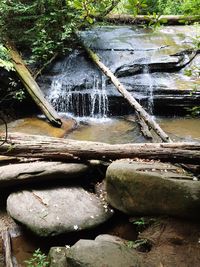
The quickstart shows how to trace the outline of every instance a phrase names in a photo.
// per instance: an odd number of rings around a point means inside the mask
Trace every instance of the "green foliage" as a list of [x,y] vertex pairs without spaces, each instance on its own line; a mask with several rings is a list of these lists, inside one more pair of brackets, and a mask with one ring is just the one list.
[[40,249],[37,249],[33,254],[32,258],[28,260],[25,261],[26,267],[47,267],[49,266],[49,262],[47,261],[47,257],[46,255],[42,253]]
[[134,219],[136,218],[130,219],[130,223],[131,222],[135,225],[136,225],[138,230],[141,231],[145,229],[157,221],[153,218],[145,217],[140,217],[142,218]]
[[120,11],[121,9],[121,13],[129,13],[135,15],[140,14],[144,14],[144,15],[156,13],[164,15],[179,15],[183,14],[188,15],[199,15],[200,5],[200,0],[122,0],[120,4],[119,5],[120,8],[117,10]]
[[129,11],[130,12],[135,16],[140,13],[141,13],[141,10],[147,7],[147,5],[146,0],[128,0],[128,4],[125,6]]
[[146,239],[139,239],[135,241],[126,241],[125,243],[128,248],[137,249],[138,249],[139,251],[140,247],[144,246],[148,244],[148,240]]
[[14,70],[13,65],[10,61],[10,57],[9,57],[7,49],[1,44],[0,45],[0,67],[1,67],[7,70],[7,71]]
[[26,97],[25,93],[23,89],[19,89],[18,91],[14,93],[13,98],[19,101],[20,102],[22,102]]
[[0,4],[0,34],[1,38],[9,37],[12,40],[19,46],[30,48],[33,54],[32,61],[37,62],[39,61],[44,62],[51,58],[52,55],[56,52],[64,52],[70,48],[73,40],[73,35],[74,31],[93,23],[96,17],[106,15],[118,1],[108,0],[97,1],[95,0],[76,0],[72,1],[66,0],[32,0],[34,1],[26,0],[17,0],[9,1],[3,0]]
[[183,0],[181,4],[180,9],[183,14],[194,15],[199,15],[200,11],[200,0]]

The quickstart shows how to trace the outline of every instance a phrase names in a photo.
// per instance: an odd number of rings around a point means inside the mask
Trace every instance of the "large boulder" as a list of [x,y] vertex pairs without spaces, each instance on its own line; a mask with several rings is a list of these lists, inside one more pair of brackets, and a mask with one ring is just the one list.
[[[107,235],[98,236],[95,240],[80,240],[73,246],[64,250],[60,248],[52,248],[50,251],[50,261],[51,259],[50,267],[56,267],[54,266],[65,267],[104,267],[126,267],[141,266],[141,256],[135,251],[131,248],[129,248],[125,242],[119,238],[112,236]],[[62,265],[54,265],[60,261],[62,258]],[[64,258],[66,259],[64,264]]]
[[39,236],[54,236],[63,233],[70,232],[92,228],[104,222],[112,216],[112,211],[95,195],[79,187],[64,187],[52,189],[24,191],[11,194],[7,200],[7,210],[11,217],[27,227],[29,229]]
[[181,168],[170,164],[151,161],[149,162],[144,162],[129,160],[119,160],[114,162],[108,167],[106,175],[106,181],[107,199],[110,204],[117,209],[130,215],[142,214],[147,215],[157,215],[162,214],[190,218],[195,218],[200,217],[199,211],[200,207],[200,183],[196,178],[189,175]]
[[44,162],[40,161],[42,162],[37,162],[16,164],[12,164],[0,167],[0,186],[6,186],[25,183],[26,182],[31,182],[35,181],[37,182],[47,180],[63,179],[67,180],[71,179],[84,177],[87,173],[89,169],[88,165],[76,163],[49,162]]

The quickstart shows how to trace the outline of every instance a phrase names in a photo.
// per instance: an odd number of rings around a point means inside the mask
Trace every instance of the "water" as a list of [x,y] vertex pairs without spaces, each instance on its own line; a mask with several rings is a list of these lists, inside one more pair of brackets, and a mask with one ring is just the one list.
[[[73,132],[66,136],[66,138],[77,140],[82,140],[102,142],[113,144],[128,143],[136,143],[149,142],[142,136],[134,116],[125,116],[123,117],[118,117],[108,120],[103,123],[97,123],[97,121],[91,121],[86,124],[82,124]],[[160,125],[164,131],[169,134],[170,138],[174,141],[200,141],[200,118],[189,118],[177,117],[171,118],[161,117],[157,117],[156,120]]]
[[[106,118],[108,113],[108,97],[106,91],[106,77],[102,74],[98,76],[98,73],[92,72],[87,73],[87,69],[83,75],[84,77],[77,77],[75,69],[72,78],[72,71],[74,67],[74,64],[78,65],[77,58],[79,54],[76,50],[63,62],[59,68],[60,74],[54,76],[51,82],[50,92],[47,98],[58,112],[66,113],[70,113],[75,116],[79,117],[83,117],[87,116],[93,118]],[[77,86],[76,85],[79,78],[82,83]]]
[[147,65],[145,65],[143,69],[143,79],[147,81],[148,86],[146,86],[147,102],[147,110],[150,115],[154,114],[153,113],[154,100],[153,97],[153,88],[154,82],[153,84],[153,79],[149,70],[149,66]]

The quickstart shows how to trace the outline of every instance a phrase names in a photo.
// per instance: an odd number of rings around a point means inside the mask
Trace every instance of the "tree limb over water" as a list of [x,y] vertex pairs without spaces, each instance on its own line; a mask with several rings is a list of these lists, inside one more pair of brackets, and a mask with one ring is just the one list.
[[[132,24],[143,24],[151,22],[153,18],[153,16],[142,15],[132,16],[134,15],[122,14],[109,14],[103,19],[108,22],[116,23],[121,24],[119,23]],[[175,15],[163,15],[158,18],[158,20],[162,25],[162,23],[166,25],[186,25],[184,24],[189,23],[191,24],[195,22],[199,22],[200,20],[200,16],[195,16]]]
[[111,81],[116,88],[128,102],[137,112],[138,116],[137,115],[138,120],[143,119],[149,129],[153,129],[156,134],[160,137],[162,141],[167,142],[173,142],[170,138],[161,128],[156,122],[143,108],[135,99],[132,95],[133,94],[129,93],[123,85],[108,67],[103,64],[98,55],[94,52],[82,41],[82,44],[88,54],[92,60],[98,67]]

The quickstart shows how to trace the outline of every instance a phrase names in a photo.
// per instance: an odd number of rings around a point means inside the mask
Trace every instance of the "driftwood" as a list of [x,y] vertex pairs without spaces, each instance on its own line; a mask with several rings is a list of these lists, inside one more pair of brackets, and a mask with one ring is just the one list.
[[4,230],[6,231],[2,231],[2,237],[3,245],[4,259],[5,267],[13,267],[12,256],[11,241],[10,234],[8,230]]
[[20,79],[31,96],[40,109],[54,126],[60,127],[62,124],[61,120],[59,116],[55,110],[46,99],[45,99],[43,94],[38,85],[25,65],[20,55],[19,54],[10,42],[7,42],[6,45],[7,48],[10,56],[14,65],[14,67]]
[[150,131],[148,126],[145,122],[143,118],[136,112],[136,116],[138,121],[139,127],[140,125],[140,130],[145,138],[151,140],[153,140],[153,137]]
[[129,93],[118,79],[111,71],[108,67],[103,64],[97,54],[92,51],[89,47],[84,44],[83,45],[84,47],[90,57],[93,61],[111,81],[117,89],[129,103],[137,112],[139,116],[138,115],[138,120],[141,117],[151,130],[151,127],[157,135],[165,142],[172,142],[172,141],[169,136],[165,133],[155,121],[143,108],[135,99],[132,95],[133,94]]
[[[136,16],[125,14],[109,14],[103,19],[106,20],[108,22],[116,23],[135,24],[141,24],[148,23],[156,18],[152,17],[154,16],[140,15]],[[200,16],[193,16],[175,15],[163,15],[158,18],[158,20],[162,25],[162,23],[166,25],[183,25],[190,23],[199,22],[200,20]]]
[[178,162],[185,163],[200,164],[200,142],[176,143],[139,143],[135,144],[131,143],[127,144],[116,144],[114,145],[103,143],[84,141],[77,141],[50,137],[31,135],[27,135],[15,133],[10,133],[9,138],[10,144],[7,143],[0,147],[0,154],[2,155],[31,158],[39,158],[47,160],[70,161],[68,160],[74,161],[95,159],[104,160],[113,160],[123,158],[136,158],[152,159],[164,161]]

